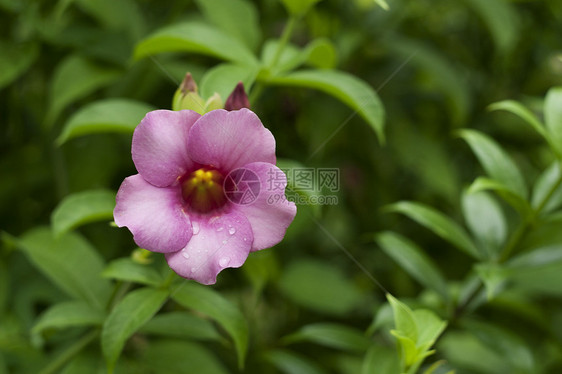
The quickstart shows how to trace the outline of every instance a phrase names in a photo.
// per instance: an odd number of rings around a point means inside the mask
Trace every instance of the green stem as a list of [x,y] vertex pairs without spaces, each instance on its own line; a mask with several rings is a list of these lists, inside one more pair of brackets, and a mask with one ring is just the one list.
[[283,51],[290,39],[294,30],[297,21],[297,17],[291,16],[285,26],[279,41],[276,51],[269,67],[271,69],[275,68],[281,56]]
[[73,358],[79,353],[89,344],[97,338],[99,334],[99,330],[94,330],[83,336],[80,340],[79,340],[72,345],[65,351],[55,359],[40,372],[40,374],[49,374],[56,373]]
[[529,228],[534,223],[541,213],[544,208],[556,191],[562,184],[562,165],[559,165],[559,176],[555,184],[550,188],[548,192],[540,202],[536,208],[532,212],[525,220],[521,222],[519,226],[509,241],[504,248],[499,259],[499,263],[506,261],[510,256],[517,245],[526,234]]
[[[283,51],[289,42],[294,31],[295,26],[298,20],[298,18],[294,16],[291,16],[285,25],[277,46],[275,53],[271,62],[267,68],[269,71],[274,70],[282,55]],[[264,81],[258,81],[250,93],[249,100],[251,104],[254,104],[258,99],[265,87]]]

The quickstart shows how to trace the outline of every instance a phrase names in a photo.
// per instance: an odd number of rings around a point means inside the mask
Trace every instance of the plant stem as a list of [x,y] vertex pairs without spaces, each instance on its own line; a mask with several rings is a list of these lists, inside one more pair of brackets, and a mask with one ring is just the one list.
[[83,349],[89,344],[97,338],[99,334],[99,330],[93,330],[87,334],[77,341],[72,345],[65,351],[44,368],[39,374],[49,374],[56,373],[69,361],[75,356]]
[[[289,42],[294,31],[295,26],[298,20],[298,18],[294,16],[291,16],[285,25],[277,46],[275,53],[271,62],[267,68],[269,71],[274,70],[282,55],[283,51]],[[250,94],[249,99],[250,103],[255,103],[263,91],[265,87],[264,81],[258,81],[252,90]]]

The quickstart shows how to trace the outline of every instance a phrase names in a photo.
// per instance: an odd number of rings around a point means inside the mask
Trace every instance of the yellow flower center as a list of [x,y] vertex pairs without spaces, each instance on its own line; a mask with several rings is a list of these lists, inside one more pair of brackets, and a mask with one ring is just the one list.
[[221,207],[226,203],[226,197],[223,190],[223,186],[224,178],[220,172],[214,169],[201,168],[193,172],[185,178],[181,185],[183,198],[194,211],[201,213],[206,213]]

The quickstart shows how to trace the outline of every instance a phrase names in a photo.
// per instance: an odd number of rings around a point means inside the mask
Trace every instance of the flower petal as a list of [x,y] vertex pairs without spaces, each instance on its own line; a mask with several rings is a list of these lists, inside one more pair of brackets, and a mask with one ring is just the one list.
[[137,170],[147,182],[159,187],[169,186],[177,180],[177,178],[193,168],[193,163],[188,156],[187,152],[188,134],[189,130],[200,116],[197,112],[186,110],[178,111],[160,110],[148,112],[134,131],[132,143],[132,157]]
[[166,259],[170,267],[182,277],[195,280],[202,284],[214,284],[219,272],[228,267],[233,268],[242,266],[249,254],[253,239],[251,227],[245,216],[233,212],[214,217],[204,216],[193,218],[194,234],[191,239],[181,251],[166,254]]
[[181,192],[178,187],[169,187],[159,188],[145,181],[139,173],[125,179],[121,185],[117,194],[114,212],[114,219],[118,227],[128,227],[133,234],[137,245],[151,251],[164,253],[177,251],[184,247],[193,234],[189,218],[182,208]]
[[257,115],[248,109],[244,108],[236,111],[214,110],[204,115],[194,124],[190,131],[188,141],[188,153],[191,159],[201,164],[213,166],[223,171],[227,172],[235,168],[241,167],[247,163],[260,161],[275,164],[275,139],[269,130],[264,127]]
[[[251,225],[254,237],[253,245],[251,251],[255,251],[274,246],[282,240],[288,227],[296,216],[296,206],[294,202],[288,201],[285,197],[285,191],[287,180],[284,173],[274,165],[261,162],[256,162],[245,165],[241,169],[246,171],[245,179],[249,182],[245,184],[238,182],[237,189],[241,192],[248,190],[252,194],[246,194],[246,198],[242,198],[235,201],[228,191],[229,184],[225,184],[226,193],[230,200],[233,210],[243,214],[247,218]],[[259,186],[256,186],[254,180],[259,180]],[[236,170],[231,174],[237,174]]]

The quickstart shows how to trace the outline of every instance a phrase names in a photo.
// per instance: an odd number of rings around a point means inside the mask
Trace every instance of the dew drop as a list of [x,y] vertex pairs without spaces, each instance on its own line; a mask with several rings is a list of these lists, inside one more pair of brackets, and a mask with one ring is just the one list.
[[198,269],[196,267],[192,267],[191,269],[191,273],[196,273],[194,272]]
[[243,241],[247,241],[247,238],[245,237],[244,236]]
[[223,240],[222,243],[222,244],[226,244],[227,242],[227,240]]
[[225,228],[221,226],[217,228],[216,231],[219,232],[223,230]]
[[183,251],[182,255],[185,259],[189,259],[190,257],[190,255],[188,253],[184,252]]
[[192,222],[192,225],[193,235],[197,235],[198,234],[200,230],[200,226],[199,222],[194,222],[196,221]]
[[229,265],[230,261],[230,258],[228,257],[224,257],[219,260],[219,264],[221,267],[225,267]]
[[236,231],[235,228],[232,227],[228,230],[230,235],[234,235]]

